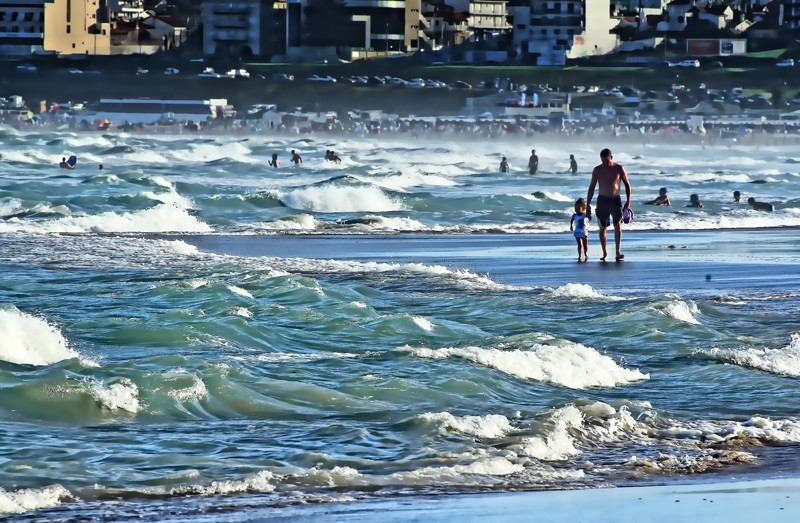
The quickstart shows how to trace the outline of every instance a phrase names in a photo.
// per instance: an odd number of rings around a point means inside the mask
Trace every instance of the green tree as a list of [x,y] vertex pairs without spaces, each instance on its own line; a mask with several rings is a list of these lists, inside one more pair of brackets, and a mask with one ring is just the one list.
[[351,22],[351,14],[347,8],[345,0],[309,0],[304,10],[305,18],[305,44],[312,46],[339,46],[347,43]]

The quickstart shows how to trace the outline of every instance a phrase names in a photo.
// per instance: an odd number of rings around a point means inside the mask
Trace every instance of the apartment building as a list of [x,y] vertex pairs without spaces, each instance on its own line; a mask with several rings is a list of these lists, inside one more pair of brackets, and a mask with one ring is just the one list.
[[514,43],[520,53],[536,59],[538,65],[564,65],[567,59],[604,54],[614,51],[617,44],[617,36],[609,32],[619,23],[613,15],[612,2],[608,0],[530,0],[529,4],[513,8]]
[[203,52],[210,55],[220,53],[230,54],[238,56],[262,54],[262,12],[260,0],[206,0],[203,4]]
[[365,48],[384,53],[403,52],[409,52],[419,50],[421,46],[420,39],[428,40],[424,33],[425,20],[421,13],[422,7],[422,0],[347,0],[347,8],[352,14],[352,19],[359,35],[363,30]]
[[50,0],[45,5],[44,49],[59,54],[111,55],[111,25],[105,0]]
[[43,45],[45,19],[44,12],[46,2],[42,0],[16,0],[9,2],[0,2],[0,54],[7,55],[29,55],[33,52],[41,50]]

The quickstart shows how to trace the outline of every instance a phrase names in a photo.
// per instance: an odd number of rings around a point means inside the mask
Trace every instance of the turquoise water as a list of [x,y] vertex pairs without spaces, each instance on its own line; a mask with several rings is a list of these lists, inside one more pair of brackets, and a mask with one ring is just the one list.
[[[626,229],[626,264],[600,264],[595,230],[590,226],[590,264],[576,264],[568,227],[573,199],[585,195],[588,174],[563,175],[570,152],[585,166],[594,164],[595,148],[579,144],[537,145],[544,173],[497,173],[498,154],[508,154],[513,167],[525,165],[527,146],[501,151],[508,145],[459,142],[287,140],[5,133],[0,175],[0,416],[0,514],[25,518],[166,518],[260,507],[440,493],[594,487],[736,477],[796,477],[800,427],[796,406],[800,360],[797,230],[800,220],[796,166],[790,149],[735,150],[648,146],[614,153],[632,175],[636,221]],[[775,203],[775,213],[760,213],[730,202],[733,189]],[[263,163],[275,150],[287,161],[291,148],[303,154],[304,165],[269,169]],[[657,209],[641,205],[666,184],[676,206]],[[75,172],[55,168],[61,155],[79,156]],[[344,158],[341,165],[326,164],[321,156],[332,147]],[[700,193],[704,209],[682,208],[690,193]]]

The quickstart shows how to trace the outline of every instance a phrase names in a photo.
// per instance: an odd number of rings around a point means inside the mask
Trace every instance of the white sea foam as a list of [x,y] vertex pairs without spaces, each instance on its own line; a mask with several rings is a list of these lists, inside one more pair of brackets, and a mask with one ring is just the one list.
[[383,192],[380,188],[372,186],[362,186],[356,187],[348,186],[325,185],[327,186],[315,186],[297,189],[281,195],[280,200],[286,205],[295,209],[317,212],[383,212],[404,210],[402,203],[391,198]]
[[46,320],[13,308],[0,310],[0,337],[3,341],[0,345],[0,359],[12,363],[42,366],[68,359],[80,357],[78,353],[69,347],[68,343],[58,328]]
[[167,391],[167,394],[172,397],[181,402],[185,402],[203,399],[208,396],[208,391],[206,385],[203,380],[199,377],[182,369],[175,370],[177,371],[166,373],[164,376],[165,381],[172,386],[178,386]]
[[775,374],[796,377],[800,377],[800,334],[794,332],[788,346],[780,348],[757,348],[753,347],[737,349],[725,349],[715,348],[701,352],[713,358],[744,367],[756,369]]
[[248,319],[253,317],[253,313],[249,310],[247,308],[241,307],[236,307],[231,310],[231,314],[237,316],[243,317]]
[[211,232],[211,227],[189,214],[187,210],[173,205],[160,204],[152,208],[139,211],[119,214],[115,212],[107,212],[92,216],[74,216],[41,222],[33,222],[15,219],[0,223],[0,232],[58,233],[163,232]]
[[414,323],[422,329],[429,332],[433,331],[435,326],[428,318],[412,315],[411,318]]
[[583,389],[591,387],[610,387],[629,384],[638,381],[649,379],[649,375],[641,372],[620,367],[611,358],[580,344],[565,341],[557,345],[541,345],[535,344],[528,350],[506,350],[475,347],[430,349],[404,347],[398,350],[410,353],[417,357],[433,359],[460,358],[521,378],[551,383],[575,389]]
[[607,295],[601,293],[588,284],[569,283],[567,284],[549,291],[554,295],[560,297],[580,299],[589,299],[608,301],[616,301],[623,300],[624,298]]
[[700,321],[695,316],[700,313],[695,302],[691,301],[687,302],[679,299],[674,299],[662,307],[662,313],[677,320],[687,323],[699,325]]
[[105,408],[113,411],[118,410],[122,410],[136,414],[140,409],[140,405],[138,397],[139,389],[130,379],[124,378],[110,385],[94,382],[90,384],[90,390],[93,398]]
[[175,495],[186,495],[190,494],[199,495],[224,495],[228,494],[249,492],[260,493],[268,493],[274,491],[276,478],[274,474],[269,471],[263,470],[239,480],[215,481],[207,485],[188,485],[175,487],[170,490],[168,494]]
[[662,431],[667,436],[682,439],[688,438],[707,443],[717,443],[740,438],[751,438],[767,443],[800,443],[800,421],[793,419],[772,419],[759,416],[755,416],[743,422],[719,421],[714,420],[695,423],[689,423],[673,422],[672,426]]
[[18,213],[22,208],[22,202],[17,199],[6,200],[0,201],[0,217],[4,217],[12,215]]
[[513,429],[508,418],[502,415],[466,416],[455,416],[447,412],[432,413],[424,413],[419,416],[422,420],[437,424],[443,432],[452,431],[482,438],[498,438],[503,436]]
[[59,506],[64,501],[71,499],[73,496],[62,485],[56,484],[47,487],[20,489],[15,491],[9,491],[0,487],[0,514],[21,514],[26,512]]
[[354,353],[332,352],[316,352],[314,353],[266,353],[251,357],[238,356],[234,359],[253,360],[270,363],[287,362],[296,362],[315,361],[327,359],[345,359],[360,358],[369,355],[369,353]]
[[318,226],[317,220],[311,215],[303,213],[301,214],[290,216],[267,223],[259,224],[259,228],[279,230],[316,230]]
[[249,298],[254,300],[254,296],[248,291],[247,290],[237,286],[233,285],[227,285],[227,288],[232,292],[240,296]]

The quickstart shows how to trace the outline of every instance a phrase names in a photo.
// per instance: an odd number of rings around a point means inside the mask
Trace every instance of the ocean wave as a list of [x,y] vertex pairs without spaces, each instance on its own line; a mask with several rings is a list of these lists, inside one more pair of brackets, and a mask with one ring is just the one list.
[[519,378],[535,380],[574,389],[584,389],[592,387],[612,387],[629,384],[649,379],[649,374],[621,367],[609,357],[601,354],[593,349],[571,342],[563,342],[559,345],[541,345],[535,344],[528,350],[518,349],[509,350],[475,347],[434,349],[405,347],[396,350],[421,358],[433,359],[459,358],[500,371]]
[[212,231],[211,227],[190,214],[187,209],[168,204],[162,204],[141,211],[120,213],[111,211],[92,216],[74,216],[46,221],[32,221],[22,220],[8,221],[0,223],[0,232],[24,232],[37,234],[50,233],[85,233],[164,232],[190,232],[199,233]]
[[0,360],[17,364],[42,366],[73,358],[79,358],[80,354],[71,348],[58,327],[39,317],[20,311],[15,308],[0,309],[0,338],[4,340],[0,347]]
[[800,334],[794,332],[788,346],[779,348],[758,348],[754,347],[736,348],[715,348],[698,352],[712,359],[740,366],[784,376],[800,377]]
[[54,485],[37,488],[25,488],[14,491],[5,490],[0,486],[0,514],[21,514],[42,509],[56,507],[67,501],[75,499],[68,490],[59,484]]
[[380,188],[372,186],[351,187],[329,185],[301,188],[282,193],[279,199],[287,206],[299,210],[330,213],[343,212],[377,212],[400,211],[406,208],[402,202],[384,193]]

